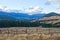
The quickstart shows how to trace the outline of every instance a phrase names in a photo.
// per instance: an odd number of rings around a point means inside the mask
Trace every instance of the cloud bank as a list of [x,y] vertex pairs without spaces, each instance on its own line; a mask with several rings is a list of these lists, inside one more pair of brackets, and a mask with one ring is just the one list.
[[8,8],[7,7],[0,4],[0,11],[12,12],[17,12],[26,13],[30,15],[37,13],[42,11],[42,8],[39,6],[31,6],[25,9],[20,10],[22,9],[19,10],[12,10]]
[[60,0],[47,0],[45,4],[48,5],[50,5],[52,3],[60,3]]
[[37,12],[41,12],[42,10],[43,9],[39,6],[34,6],[36,7],[30,6],[29,8],[25,9],[24,8],[24,12],[30,12],[28,13]]
[[56,4],[58,5],[54,5],[54,6],[56,9],[60,9],[60,5]]
[[0,10],[3,11],[9,11],[9,7],[8,9],[7,7],[0,4]]

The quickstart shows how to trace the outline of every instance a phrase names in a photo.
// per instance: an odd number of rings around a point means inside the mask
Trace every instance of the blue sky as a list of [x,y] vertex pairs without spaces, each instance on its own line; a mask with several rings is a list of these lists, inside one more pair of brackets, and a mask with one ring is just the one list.
[[16,10],[20,10],[24,12],[41,12],[45,13],[54,12],[60,13],[60,0],[0,0],[0,9],[2,9],[9,10],[7,9]]

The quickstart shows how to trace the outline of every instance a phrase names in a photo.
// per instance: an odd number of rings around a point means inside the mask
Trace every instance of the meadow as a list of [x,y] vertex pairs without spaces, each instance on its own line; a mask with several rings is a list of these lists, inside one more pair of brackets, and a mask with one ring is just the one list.
[[33,27],[21,27],[19,28],[0,28],[0,40],[60,40],[60,28],[45,28]]

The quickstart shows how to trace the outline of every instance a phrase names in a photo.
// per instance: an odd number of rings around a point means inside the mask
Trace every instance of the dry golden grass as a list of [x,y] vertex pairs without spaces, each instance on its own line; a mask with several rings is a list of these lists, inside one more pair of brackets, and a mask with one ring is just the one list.
[[[0,29],[1,31],[0,32],[3,32],[1,33],[0,34],[0,40],[60,40],[60,28],[37,28],[31,27],[33,28],[11,28],[7,30],[8,29]],[[8,32],[8,30],[9,30],[9,31]],[[12,30],[12,31],[11,32],[11,30]]]
[[0,40],[60,40],[60,34],[52,34],[54,35],[48,34],[40,34],[34,33],[36,34],[0,34]]

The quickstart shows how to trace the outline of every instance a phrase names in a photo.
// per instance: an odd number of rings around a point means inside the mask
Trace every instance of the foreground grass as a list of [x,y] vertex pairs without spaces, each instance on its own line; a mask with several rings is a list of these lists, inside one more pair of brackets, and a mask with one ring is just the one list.
[[1,28],[0,31],[0,40],[60,40],[60,28]]
[[60,40],[60,34],[0,34],[0,40]]

